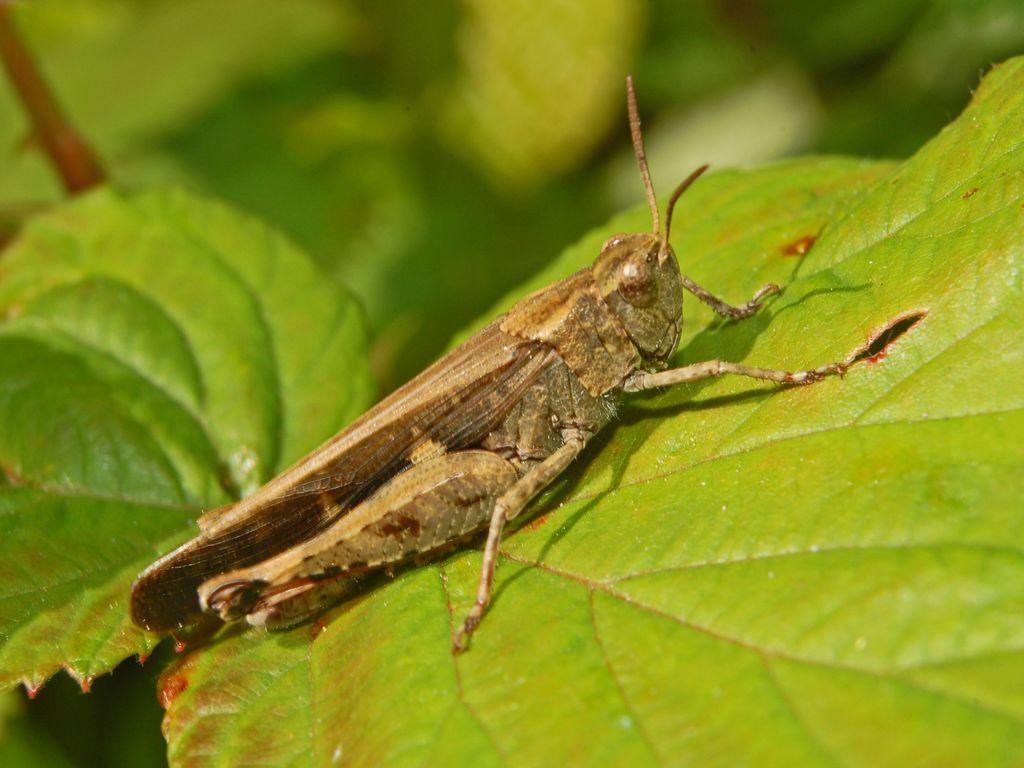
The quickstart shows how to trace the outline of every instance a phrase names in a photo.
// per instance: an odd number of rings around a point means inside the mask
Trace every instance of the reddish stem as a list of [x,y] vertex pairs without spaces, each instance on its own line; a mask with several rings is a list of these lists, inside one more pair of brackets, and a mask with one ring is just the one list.
[[64,117],[30,53],[21,41],[14,26],[5,0],[0,0],[0,59],[32,123],[35,137],[45,151],[54,167],[59,174],[68,193],[73,194],[101,184],[106,177],[95,154]]

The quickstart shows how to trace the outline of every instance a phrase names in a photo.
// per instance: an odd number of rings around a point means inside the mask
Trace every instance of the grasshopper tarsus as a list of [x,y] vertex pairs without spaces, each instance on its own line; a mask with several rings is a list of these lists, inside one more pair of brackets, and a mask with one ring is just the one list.
[[767,283],[758,290],[752,298],[745,306],[751,308],[751,314],[757,311],[762,305],[763,299],[773,295],[777,295],[781,292],[781,288],[776,283]]
[[480,624],[486,607],[480,604],[481,603],[476,603],[467,614],[463,622],[453,636],[452,645],[453,653],[460,654],[468,650],[470,638]]
[[770,296],[779,294],[781,290],[777,284],[769,283],[760,288],[749,301],[736,309],[736,312],[728,315],[731,319],[743,319],[751,317],[755,314],[762,308],[764,299]]
[[685,275],[681,275],[681,283],[683,287],[721,316],[735,320],[745,319],[753,315],[762,308],[764,299],[769,296],[779,294],[781,289],[774,282],[762,286],[751,299],[741,306],[733,306],[719,298],[701,286]]
[[793,379],[792,383],[799,385],[808,385],[822,380],[830,376],[837,376],[844,378],[849,366],[843,362],[837,362],[814,369],[795,373],[791,375]]

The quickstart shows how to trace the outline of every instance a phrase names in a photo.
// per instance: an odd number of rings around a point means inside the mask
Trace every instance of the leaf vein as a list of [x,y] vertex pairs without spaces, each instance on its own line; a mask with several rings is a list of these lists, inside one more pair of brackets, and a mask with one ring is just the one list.
[[580,584],[584,588],[600,591],[631,606],[673,622],[721,642],[726,643],[770,659],[776,659],[809,666],[858,673],[882,680],[899,684],[911,689],[983,711],[998,718],[1024,724],[1024,716],[1003,711],[971,698],[928,686],[902,676],[892,670],[879,670],[828,660],[815,659],[799,656],[775,649],[767,648],[720,632],[644,603],[614,589],[611,585],[593,580],[538,562],[507,554],[503,556],[510,560]]

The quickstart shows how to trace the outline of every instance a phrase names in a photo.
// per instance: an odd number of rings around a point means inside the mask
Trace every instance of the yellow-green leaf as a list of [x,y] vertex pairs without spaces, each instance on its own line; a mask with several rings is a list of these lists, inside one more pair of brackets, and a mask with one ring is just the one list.
[[[820,158],[709,176],[683,199],[673,238],[686,272],[732,301],[741,302],[770,279],[786,288],[755,320],[725,324],[688,299],[681,363],[716,357],[791,370],[862,357],[845,378],[786,390],[735,379],[696,384],[626,401],[618,425],[596,441],[560,485],[536,505],[538,516],[503,543],[495,600],[468,653],[452,657],[449,633],[472,602],[480,554],[464,552],[438,565],[409,570],[306,626],[275,636],[235,629],[176,664],[163,680],[172,765],[226,765],[258,758],[282,765],[909,765],[1017,765],[1024,759],[1024,439],[1024,325],[1019,321],[1024,219],[1024,59],[994,69],[964,114],[908,161],[899,164]],[[587,264],[613,231],[646,229],[646,213],[639,209],[590,234],[536,279],[539,284]]]

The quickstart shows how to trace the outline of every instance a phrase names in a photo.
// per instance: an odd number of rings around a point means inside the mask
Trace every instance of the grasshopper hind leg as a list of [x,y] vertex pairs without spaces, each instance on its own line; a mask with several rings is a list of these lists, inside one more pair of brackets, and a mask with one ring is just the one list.
[[497,500],[492,511],[487,540],[485,546],[476,600],[453,639],[453,650],[457,653],[465,651],[470,636],[480,624],[490,600],[498,549],[506,522],[516,517],[536,495],[560,475],[580,452],[586,443],[581,435],[571,435],[563,445],[542,462],[524,475]]
[[249,624],[274,629],[295,625],[351,592],[360,577],[434,552],[486,525],[497,499],[516,483],[518,474],[512,464],[494,452],[480,450],[465,450],[429,458],[397,475],[366,500],[346,513],[327,529],[301,545],[256,565],[220,574],[199,586],[199,606],[227,621],[245,619]]

